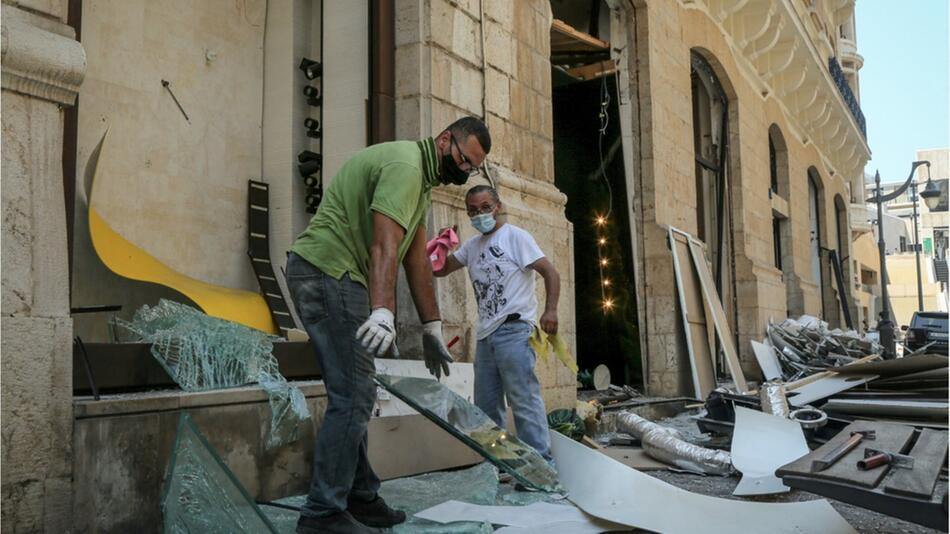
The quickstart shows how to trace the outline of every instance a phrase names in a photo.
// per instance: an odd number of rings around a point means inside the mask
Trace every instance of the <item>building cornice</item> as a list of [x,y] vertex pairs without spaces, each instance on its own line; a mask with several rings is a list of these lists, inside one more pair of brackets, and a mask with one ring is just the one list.
[[2,61],[2,89],[69,106],[74,104],[86,70],[86,57],[83,47],[75,38],[71,28],[57,20],[51,20],[4,3],[0,23],[0,57]]
[[[829,173],[845,178],[860,174],[871,155],[865,137],[830,74],[827,57],[822,57],[818,47],[791,0],[778,0],[766,2],[752,2],[745,0],[678,0],[685,8],[702,11],[719,27],[733,51],[736,62],[745,78],[757,89],[763,99],[774,98],[786,116],[791,133],[804,143],[814,145]],[[847,1],[843,0],[837,10],[845,9]]]

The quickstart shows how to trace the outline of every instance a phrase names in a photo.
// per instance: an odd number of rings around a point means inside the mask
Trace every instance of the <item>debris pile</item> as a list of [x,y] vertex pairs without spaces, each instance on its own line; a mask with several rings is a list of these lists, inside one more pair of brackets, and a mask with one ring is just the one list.
[[851,363],[868,356],[881,354],[883,348],[875,342],[869,340],[852,330],[829,329],[827,323],[813,316],[804,315],[796,319],[788,318],[778,324],[768,324],[767,337],[761,344],[768,349],[764,350],[755,345],[755,355],[768,380],[779,378],[785,381],[792,381],[814,373],[832,369]]

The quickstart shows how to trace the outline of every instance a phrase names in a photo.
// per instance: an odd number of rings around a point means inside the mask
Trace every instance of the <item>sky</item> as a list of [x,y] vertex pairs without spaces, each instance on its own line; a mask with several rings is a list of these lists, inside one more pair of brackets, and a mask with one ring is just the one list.
[[873,154],[864,171],[871,176],[879,169],[883,182],[904,181],[908,175],[917,149],[949,147],[948,126],[950,119],[948,102],[948,0],[856,0],[856,36],[858,52],[865,60],[859,75],[861,107],[866,119],[868,143]]

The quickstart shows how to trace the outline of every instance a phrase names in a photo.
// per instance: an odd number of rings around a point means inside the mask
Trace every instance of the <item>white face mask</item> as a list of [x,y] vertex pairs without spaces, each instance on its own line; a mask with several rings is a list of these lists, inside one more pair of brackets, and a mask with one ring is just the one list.
[[485,234],[490,232],[496,227],[496,221],[492,213],[488,213],[484,214],[480,214],[470,218],[472,226],[481,233]]

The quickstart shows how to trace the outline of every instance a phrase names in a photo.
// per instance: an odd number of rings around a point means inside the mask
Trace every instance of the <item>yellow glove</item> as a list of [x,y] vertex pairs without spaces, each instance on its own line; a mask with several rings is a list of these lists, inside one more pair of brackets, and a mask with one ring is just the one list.
[[535,324],[534,332],[529,339],[530,345],[537,355],[548,361],[552,349],[559,360],[576,375],[578,368],[575,362],[567,348],[566,344],[558,334],[550,336],[544,332]]

